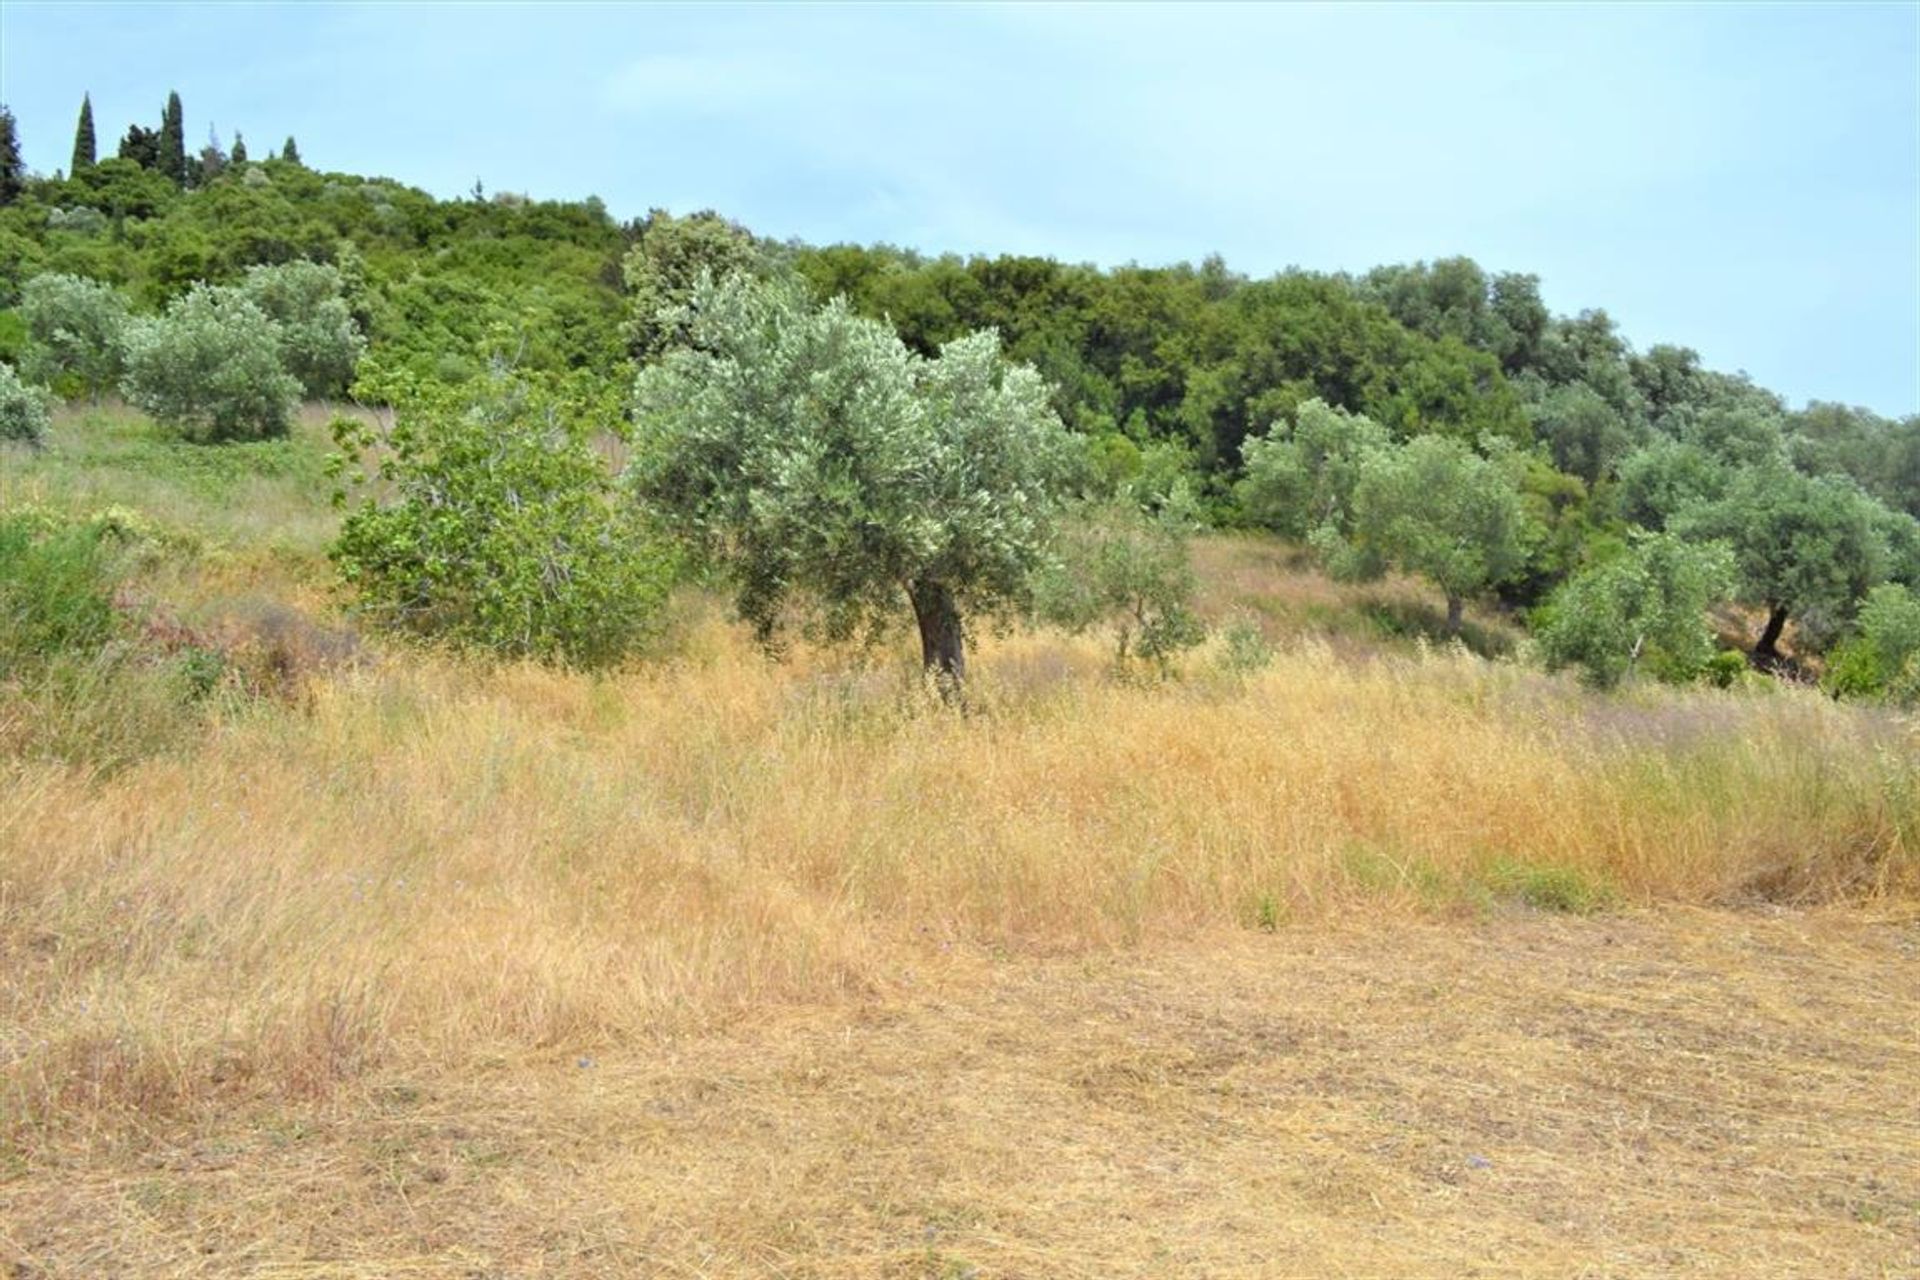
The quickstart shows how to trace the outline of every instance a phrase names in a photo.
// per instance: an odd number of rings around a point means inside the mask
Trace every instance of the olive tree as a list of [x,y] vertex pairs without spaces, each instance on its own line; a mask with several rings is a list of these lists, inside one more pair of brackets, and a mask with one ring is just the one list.
[[1778,642],[1791,615],[1816,611],[1845,618],[1870,587],[1885,576],[1887,550],[1872,501],[1849,482],[1828,477],[1810,478],[1777,461],[1736,470],[1718,499],[1699,501],[1682,509],[1668,524],[1676,533],[1695,541],[1723,539],[1733,551],[1739,600],[1767,610],[1767,620],[1751,654],[1762,666],[1779,660]]
[[625,328],[632,354],[643,363],[655,360],[687,335],[682,312],[703,272],[719,278],[738,272],[760,274],[766,265],[763,253],[749,231],[709,210],[678,218],[657,208],[639,225],[637,239],[622,261],[622,277],[631,296],[631,314]]
[[636,452],[629,471],[633,492],[734,580],[740,613],[770,645],[795,614],[805,632],[832,642],[879,634],[905,603],[916,619],[925,669],[950,693],[964,681],[967,620],[1021,608],[1033,573],[1043,562],[1056,513],[1056,496],[1073,458],[1068,436],[1048,403],[1048,388],[1032,368],[1003,361],[996,334],[983,331],[946,344],[932,360],[910,352],[889,325],[855,315],[843,298],[815,307],[792,281],[758,282],[736,274],[720,282],[703,275],[687,304],[666,318],[688,341],[642,371],[636,387]]
[[1036,602],[1040,616],[1075,633],[1103,625],[1115,639],[1115,669],[1124,674],[1135,660],[1148,663],[1165,676],[1175,655],[1204,641],[1207,630],[1191,608],[1196,582],[1185,539],[1191,523],[1176,507],[1151,516],[1135,501],[1125,497],[1085,507],[1064,523],[1052,562],[1036,578]]
[[355,366],[366,346],[345,299],[343,275],[335,266],[302,260],[250,268],[239,287],[242,293],[279,326],[281,361],[309,397],[331,397],[344,390],[352,380]]
[[123,392],[130,402],[187,438],[204,442],[270,438],[287,434],[301,385],[281,364],[281,329],[252,301],[238,290],[201,284],[169,306],[163,316],[132,320],[126,329]]
[[1249,438],[1243,447],[1245,474],[1237,491],[1243,511],[1256,524],[1295,538],[1304,538],[1325,527],[1343,535],[1350,530],[1353,496],[1364,458],[1390,446],[1390,437],[1386,429],[1365,416],[1332,407],[1316,397],[1300,404],[1291,423],[1281,419],[1262,437]]
[[1549,667],[1579,666],[1590,685],[1609,689],[1643,666],[1663,680],[1685,681],[1700,673],[1713,653],[1713,639],[1706,620],[1707,607],[1731,594],[1733,575],[1731,555],[1721,543],[1694,544],[1672,534],[1641,534],[1623,555],[1578,573],[1559,590],[1546,608],[1547,618],[1538,635]]
[[1398,448],[1373,452],[1364,457],[1353,493],[1352,534],[1343,538],[1324,528],[1315,538],[1337,573],[1366,578],[1393,569],[1426,578],[1440,588],[1446,597],[1448,635],[1460,633],[1465,598],[1512,578],[1526,566],[1536,534],[1508,469],[1480,456],[1455,438],[1433,435],[1419,437]]
[[82,392],[95,401],[118,381],[122,366],[122,339],[129,317],[124,299],[109,283],[65,274],[43,274],[28,280],[21,290],[19,311],[27,329],[21,372],[28,380],[62,389],[63,393]]

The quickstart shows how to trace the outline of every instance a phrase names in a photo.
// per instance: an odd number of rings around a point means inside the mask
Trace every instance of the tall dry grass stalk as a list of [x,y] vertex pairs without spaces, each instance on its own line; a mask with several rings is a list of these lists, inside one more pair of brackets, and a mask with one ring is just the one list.
[[1913,726],[1793,694],[1751,698],[1663,692],[1609,702],[1515,667],[1441,655],[1350,664],[1309,643],[1254,676],[1133,687],[1104,678],[1100,648],[1021,636],[986,646],[973,714],[949,715],[915,696],[896,668],[844,668],[815,656],[775,667],[715,627],[693,646],[702,656],[604,682],[527,668],[492,672],[410,658],[330,679],[298,710],[268,708],[222,722],[197,746],[100,779],[68,766],[13,765],[0,800],[0,1145],[47,1128],[115,1130],[113,1112],[165,1110],[231,1094],[316,1092],[379,1061],[473,1062],[534,1046],[580,1046],[671,1032],[764,1006],[868,989],[986,947],[1045,951],[1149,945],[1168,937],[1341,913],[1478,911],[1511,895],[1551,904],[1910,893],[1916,885],[1920,766]]

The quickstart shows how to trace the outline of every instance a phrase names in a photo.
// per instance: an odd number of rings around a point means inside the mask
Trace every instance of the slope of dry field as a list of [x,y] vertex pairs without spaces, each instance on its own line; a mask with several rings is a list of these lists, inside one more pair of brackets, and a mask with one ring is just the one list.
[[1019,637],[988,648],[975,714],[959,718],[914,699],[893,669],[765,663],[710,623],[676,663],[602,683],[525,669],[491,673],[401,656],[316,679],[296,703],[224,716],[196,744],[111,773],[20,762],[0,803],[0,1249],[17,1276],[1131,1275],[1538,1274],[1903,1275],[1920,1260],[1920,931],[1914,911],[1913,726],[1799,695],[1646,694],[1603,701],[1516,667],[1447,655],[1344,658],[1309,642],[1248,678],[1198,670],[1173,687],[1114,684],[1091,646]]
[[641,1039],[580,1055],[571,1047],[408,1062],[299,1103],[245,1104],[171,1123],[98,1127],[19,1155],[0,1187],[0,1251],[19,1276],[1261,1276],[1541,1275],[1902,1276],[1920,1269],[1919,918],[1881,911],[1666,911],[1583,919],[1502,912],[1484,920],[1306,927],[1202,937],[1146,955],[1003,959],[972,954],[914,961],[876,995],[751,1019],[719,1033]]

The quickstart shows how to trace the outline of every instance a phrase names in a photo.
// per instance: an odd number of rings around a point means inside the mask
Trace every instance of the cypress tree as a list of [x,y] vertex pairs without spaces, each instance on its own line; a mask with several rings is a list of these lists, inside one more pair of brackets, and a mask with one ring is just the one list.
[[12,203],[23,190],[24,168],[20,151],[15,118],[9,108],[0,103],[0,206]]
[[237,166],[247,163],[248,159],[247,150],[242,135],[236,130],[230,158],[233,165]]
[[301,158],[294,137],[289,135],[284,144],[280,158],[284,161],[297,165],[302,163]]
[[77,176],[82,172],[93,167],[97,159],[95,130],[89,94],[83,94],[83,104],[78,121],[69,176]]
[[170,92],[164,112],[159,139],[157,169],[177,185],[185,186],[187,174],[182,102],[177,92]]

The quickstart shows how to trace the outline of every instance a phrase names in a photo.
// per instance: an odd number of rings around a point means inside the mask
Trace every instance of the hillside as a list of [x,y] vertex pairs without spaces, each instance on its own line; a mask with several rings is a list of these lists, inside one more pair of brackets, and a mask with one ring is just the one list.
[[[994,330],[1007,357],[1035,367],[1084,455],[1077,487],[1091,496],[1127,491],[1151,505],[1186,492],[1201,520],[1221,528],[1263,527],[1301,541],[1316,533],[1298,509],[1261,502],[1251,462],[1263,444],[1300,439],[1302,413],[1315,401],[1377,424],[1392,443],[1447,438],[1499,463],[1525,509],[1525,564],[1482,585],[1512,609],[1536,610],[1582,571],[1602,569],[1645,533],[1726,541],[1735,556],[1730,591],[1752,626],[1725,639],[1768,669],[1818,676],[1875,583],[1920,584],[1920,417],[1895,420],[1838,404],[1793,405],[1741,375],[1708,370],[1685,345],[1629,346],[1603,309],[1551,315],[1533,277],[1453,257],[1344,275],[1295,270],[1249,279],[1223,261],[1104,269],[1031,257],[925,257],[909,249],[771,242],[711,212],[617,222],[599,201],[533,201],[506,191],[442,201],[395,181],[313,169],[290,147],[260,160],[231,156],[215,145],[162,165],[159,132],[135,124],[118,149],[49,179],[16,171],[0,209],[0,363],[20,364],[67,397],[87,389],[70,363],[29,357],[37,340],[30,281],[79,278],[108,284],[136,317],[175,307],[196,284],[235,285],[272,266],[314,261],[335,272],[343,306],[367,344],[358,395],[369,403],[392,396],[396,378],[472,388],[503,366],[524,378],[565,377],[607,406],[598,427],[621,432],[636,359],[653,364],[677,339],[662,310],[684,305],[701,270],[795,280],[817,299],[844,297],[856,313],[885,321],[909,351],[928,358],[968,332]],[[1349,502],[1330,532],[1360,541]],[[307,388],[338,399],[349,383],[331,380]]]
[[1242,278],[1223,264],[1104,270],[1034,258],[927,258],[895,248],[774,244],[711,213],[616,223],[596,201],[451,200],[278,157],[177,154],[166,123],[64,178],[11,175],[1,221],[0,438],[0,1261],[9,1276],[475,1276],[1894,1275],[1920,1270],[1920,719],[1920,425],[1829,404],[1797,407],[1676,347],[1631,350],[1602,312],[1549,316],[1532,280],[1453,259],[1371,272]]

